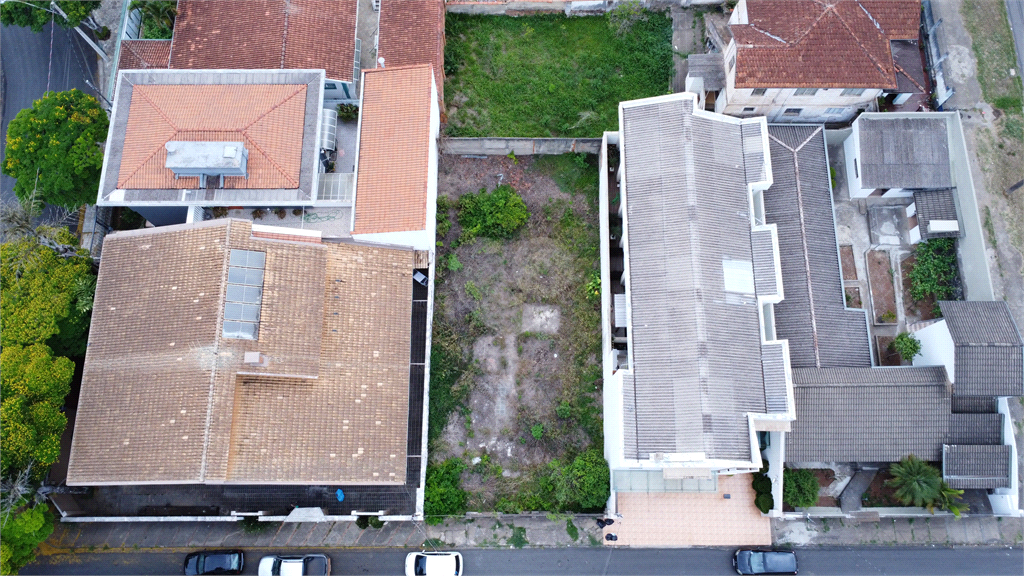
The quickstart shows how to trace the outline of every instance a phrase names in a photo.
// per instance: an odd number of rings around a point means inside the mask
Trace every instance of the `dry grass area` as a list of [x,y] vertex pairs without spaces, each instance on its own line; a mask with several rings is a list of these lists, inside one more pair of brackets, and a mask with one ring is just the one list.
[[[593,270],[598,270],[596,185],[596,158],[568,155],[560,157],[486,158],[443,157],[439,177],[439,195],[449,199],[452,226],[439,245],[435,320],[449,349],[459,349],[465,370],[458,378],[444,422],[431,420],[431,456],[434,463],[456,456],[467,463],[461,486],[469,493],[469,509],[554,509],[542,498],[528,497],[547,492],[538,487],[551,460],[567,461],[593,443],[601,445],[600,363],[597,354],[600,343],[600,319],[597,304],[586,297],[584,288]],[[513,238],[501,241],[483,238],[459,245],[455,206],[460,195],[500,184],[510,184],[522,197],[531,215],[526,224]]]

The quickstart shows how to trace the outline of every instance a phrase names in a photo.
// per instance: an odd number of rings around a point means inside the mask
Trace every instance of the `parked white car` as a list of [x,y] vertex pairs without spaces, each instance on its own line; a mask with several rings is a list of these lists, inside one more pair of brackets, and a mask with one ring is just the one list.
[[406,576],[462,576],[463,560],[462,555],[458,552],[424,552],[414,552],[407,555],[405,572]]
[[258,576],[329,576],[331,568],[330,558],[323,554],[309,554],[304,556],[266,556],[261,559],[258,568]]

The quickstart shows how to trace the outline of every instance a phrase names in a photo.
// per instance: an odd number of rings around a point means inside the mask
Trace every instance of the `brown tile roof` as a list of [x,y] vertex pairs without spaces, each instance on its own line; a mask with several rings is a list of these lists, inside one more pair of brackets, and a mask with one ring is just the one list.
[[168,68],[171,45],[171,40],[122,40],[121,45],[117,70],[126,69]]
[[328,79],[351,81],[353,76],[356,7],[356,0],[179,0],[170,65],[173,69],[326,69]]
[[147,189],[198,188],[198,178],[175,178],[173,172],[165,166],[167,154],[165,144],[172,140],[201,141],[243,141],[249,151],[248,178],[230,177],[225,179],[225,188],[255,189],[266,188],[297,188],[299,184],[306,92],[306,84],[285,84],[267,85],[184,84],[180,85],[136,85],[133,89],[117,183],[118,188]]
[[[249,221],[226,220],[113,234],[106,238],[68,473],[68,484],[193,483],[405,483],[409,400],[408,393],[411,336],[413,252],[351,244],[323,244],[254,238]],[[258,341],[221,338],[220,328],[229,248],[267,253]],[[243,354],[257,350],[270,358],[267,368],[243,365]]]
[[385,58],[385,67],[392,67],[425,64],[432,64],[440,101],[443,101],[443,72],[445,35],[445,9],[443,0],[390,0],[382,3],[379,22],[380,34],[378,45],[378,56]]
[[737,45],[736,66],[736,88],[806,87],[811,88],[873,88],[896,89],[897,81],[889,40],[917,39],[920,20],[920,0],[747,0],[748,24],[730,26]]
[[431,68],[428,64],[410,67],[368,70],[364,72],[356,189],[354,234],[423,230],[426,226],[428,174],[428,160],[431,141]]

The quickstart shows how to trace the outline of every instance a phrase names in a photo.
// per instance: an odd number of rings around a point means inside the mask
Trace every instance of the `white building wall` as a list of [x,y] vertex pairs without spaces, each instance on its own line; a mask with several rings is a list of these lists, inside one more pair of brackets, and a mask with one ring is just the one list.
[[945,366],[949,381],[953,383],[955,374],[954,366],[955,354],[955,346],[945,320],[941,320],[912,333],[921,343],[921,353],[913,359],[913,366]]
[[1003,415],[1003,444],[1010,445],[1010,472],[1009,487],[996,489],[988,496],[994,514],[998,516],[1023,516],[1024,512],[1019,508],[1019,496],[1018,487],[1019,483],[1018,456],[1014,433],[1013,420],[1010,412],[1007,397],[998,398],[998,412]]
[[[768,88],[764,95],[754,95],[752,88],[735,88],[735,70],[729,70],[727,59],[727,94],[722,105],[722,112],[734,116],[766,116],[769,122],[778,123],[838,123],[850,121],[859,110],[875,110],[876,100],[882,93],[882,89],[866,89],[861,96],[842,96],[843,88],[818,89],[814,95],[796,95],[797,88]],[[800,109],[799,114],[787,115],[786,109]],[[730,42],[730,48],[735,52],[735,42]]]

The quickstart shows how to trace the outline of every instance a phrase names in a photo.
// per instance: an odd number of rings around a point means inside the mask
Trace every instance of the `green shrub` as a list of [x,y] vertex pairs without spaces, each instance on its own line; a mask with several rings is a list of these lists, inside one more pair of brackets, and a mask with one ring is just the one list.
[[378,516],[368,516],[367,519],[369,525],[375,529],[380,529],[384,526],[384,522],[380,520]]
[[906,506],[931,507],[941,494],[942,482],[940,470],[910,454],[900,462],[890,465],[889,472],[893,479],[886,481],[887,486],[896,488],[894,495],[896,499]]
[[463,267],[456,254],[452,253],[448,255],[447,262],[447,266],[448,270],[452,272],[456,272],[462,269]]
[[535,424],[531,427],[531,434],[535,439],[539,440],[543,438],[544,434],[544,425],[539,423]]
[[427,523],[434,525],[442,523],[446,516],[465,514],[468,494],[461,488],[461,476],[466,464],[461,459],[451,458],[442,463],[428,466],[426,476],[424,512]]
[[774,508],[774,501],[773,496],[769,493],[761,493],[756,496],[754,503],[755,505],[761,512],[766,514]]
[[238,525],[245,534],[262,534],[280,526],[280,522],[261,522],[258,517],[252,516],[247,516],[238,522]]
[[530,215],[520,195],[510,185],[501,185],[489,193],[483,188],[477,193],[466,193],[459,198],[457,219],[462,228],[460,242],[465,242],[479,236],[497,239],[509,238],[525,224]]
[[907,332],[900,332],[894,339],[890,346],[893,350],[899,354],[904,361],[912,361],[914,357],[920,354],[921,344],[919,340],[913,335]]
[[760,494],[765,493],[771,494],[772,489],[772,483],[770,479],[766,474],[760,473],[753,473],[752,486],[756,493]]
[[570,465],[564,467],[556,460],[550,463],[556,499],[561,509],[586,511],[604,509],[610,493],[610,475],[608,465],[600,449],[591,448],[578,455]]
[[355,522],[356,526],[364,531],[369,525],[369,516],[358,516]]
[[794,507],[808,507],[813,506],[818,502],[819,485],[815,476],[809,469],[785,469],[783,477],[783,501]]
[[648,12],[643,6],[641,0],[625,0],[607,12],[606,15],[609,27],[616,35],[621,36],[630,32],[636,23],[648,20]]
[[572,405],[567,401],[563,400],[556,408],[556,413],[557,417],[563,419],[569,419],[572,415]]
[[917,301],[923,300],[931,296],[936,300],[948,300],[955,296],[955,286],[958,280],[958,270],[956,246],[955,238],[938,238],[919,243],[915,250],[916,262],[912,270],[908,273],[911,297]]
[[591,270],[588,276],[588,281],[585,287],[585,291],[587,300],[593,303],[599,302],[601,297],[601,277],[600,270]]
[[437,198],[436,221],[436,233],[438,237],[443,239],[447,235],[450,230],[452,225],[449,214],[451,206],[451,203],[448,197],[439,195]]
[[339,104],[337,107],[338,119],[342,121],[353,121],[358,119],[359,115],[359,106],[355,104]]
[[[458,385],[467,365],[458,335],[449,324],[436,320],[434,324],[431,349],[428,439],[431,443],[440,436],[448,422],[451,413],[459,409],[467,399],[469,391],[467,387]],[[439,319],[444,315],[438,315]]]

